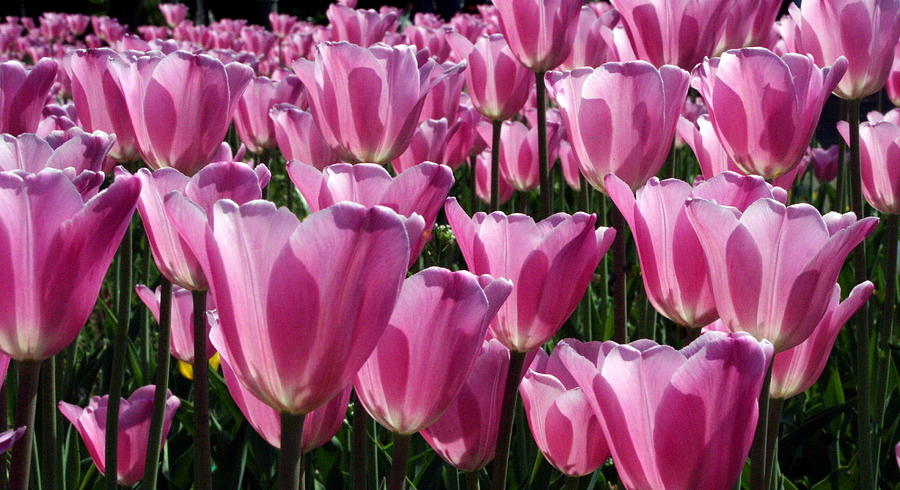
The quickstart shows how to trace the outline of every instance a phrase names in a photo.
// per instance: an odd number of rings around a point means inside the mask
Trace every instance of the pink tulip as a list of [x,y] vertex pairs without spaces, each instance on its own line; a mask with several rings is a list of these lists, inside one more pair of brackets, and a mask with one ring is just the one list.
[[327,167],[321,172],[311,167],[292,161],[287,164],[288,175],[303,197],[312,213],[342,201],[350,201],[369,207],[378,205],[390,208],[411,221],[418,214],[424,221],[424,232],[410,238],[410,265],[415,261],[428,241],[438,213],[454,181],[452,173],[448,167],[430,162],[424,162],[410,168],[392,179],[383,167],[371,164],[338,164]]
[[287,14],[279,14],[275,12],[270,12],[268,16],[272,30],[281,37],[285,37],[290,34],[292,29],[298,23],[298,18]]
[[520,352],[530,352],[551,338],[574,310],[583,295],[600,259],[612,243],[615,233],[615,229],[602,227],[595,229],[596,215],[581,213],[572,214],[558,213],[536,224],[529,216],[520,214],[506,215],[500,212],[490,214],[478,213],[469,218],[454,198],[448,198],[445,207],[445,212],[470,271],[476,274],[486,274],[513,280],[514,290],[490,326],[491,333],[509,349]]
[[611,0],[613,5],[619,12],[632,47],[638,59],[647,61],[658,67],[665,65],[675,65],[688,70],[714,52],[718,39],[724,28],[728,13],[732,7],[734,0]]
[[6,453],[15,443],[20,438],[25,434],[26,427],[25,426],[5,431],[0,434],[0,454]]
[[603,14],[599,14],[589,6],[582,6],[577,20],[570,54],[560,66],[560,70],[572,70],[584,67],[596,67],[606,62],[613,61],[618,61],[615,46],[611,44],[612,38],[612,30],[618,23],[621,17],[615,9],[606,10]]
[[502,35],[498,34],[480,36],[474,44],[459,33],[451,32],[448,36],[448,40],[456,55],[468,62],[465,72],[466,90],[473,105],[482,115],[492,120],[506,120],[521,110],[529,96],[533,84],[533,76],[517,62]]
[[451,49],[446,40],[441,25],[432,27],[421,25],[409,25],[403,31],[403,35],[406,40],[405,44],[415,45],[419,50],[427,50],[430,55],[438,62],[442,63],[448,60],[451,54]]
[[501,29],[509,44],[511,50],[522,64],[533,72],[540,73],[557,68],[570,54],[582,2],[578,0],[492,0],[499,15]]
[[168,194],[166,209],[174,217],[179,233],[199,257],[216,303],[219,323],[211,332],[212,343],[246,389],[278,412],[306,414],[326,403],[344,389],[375,347],[389,320],[408,264],[410,234],[422,231],[422,220],[411,225],[390,209],[378,206],[370,208],[345,201],[308,216],[302,223],[286,208],[277,209],[267,201],[253,201],[240,206],[227,199],[214,204],[211,219],[207,221],[205,212],[178,192]]
[[813,165],[813,170],[816,177],[820,182],[828,182],[835,179],[840,169],[840,164],[839,160],[840,150],[839,145],[834,144],[827,148],[810,148],[808,151],[808,157]]
[[815,129],[825,101],[846,69],[846,60],[838,59],[833,66],[819,69],[808,55],[787,54],[781,57],[764,48],[745,48],[724,53],[721,58],[708,59],[694,70],[693,86],[700,91],[709,110],[712,125],[727,154],[743,172],[772,179],[788,172],[800,162]]
[[259,153],[264,149],[274,147],[276,138],[274,125],[269,115],[270,110],[277,104],[283,103],[290,104],[298,104],[303,95],[303,87],[298,78],[291,75],[282,80],[277,82],[266,77],[257,77],[253,78],[238,102],[234,120],[236,130],[241,141],[252,153]]
[[889,98],[894,105],[900,107],[900,41],[895,45],[893,62],[886,82],[886,89]]
[[[484,151],[476,157],[476,188],[475,192],[479,199],[488,204],[490,203],[491,191],[491,158],[490,151]],[[513,189],[505,179],[501,178],[499,182],[498,204],[504,204],[512,197]]]
[[560,143],[559,157],[564,179],[569,187],[576,191],[581,190],[581,185],[580,162],[577,155],[571,145],[567,140],[563,139]]
[[635,189],[640,187],[661,168],[671,148],[676,122],[684,104],[689,82],[689,73],[674,66],[664,66],[658,70],[646,62],[634,61],[622,63],[607,63],[596,69],[584,68],[565,73],[553,72],[547,75],[549,92],[558,103],[569,139],[580,161],[582,174],[593,187],[603,191],[603,178],[609,173],[614,173]]
[[449,464],[462,471],[475,471],[481,469],[493,459],[496,446],[496,441],[504,390],[504,381],[507,377],[510,353],[497,339],[483,342],[480,355],[474,363],[463,386],[454,400],[440,418],[430,426],[422,431],[421,435],[436,453]]
[[773,351],[771,343],[759,342],[749,335],[708,332],[680,351],[645,339],[623,346],[610,341],[585,343],[567,339],[557,346],[559,358],[581,387],[599,420],[607,439],[618,474],[626,488],[668,488],[701,489],[729,488],[738,480],[752,441],[758,415],[758,396]]
[[[535,188],[539,185],[540,177],[539,168],[537,126],[529,128],[519,121],[505,121],[501,132],[500,159],[500,169],[501,175],[516,191],[527,191]],[[548,121],[547,127],[548,159],[552,166],[556,159],[558,153],[560,136],[559,125]],[[492,124],[483,123],[477,128],[483,140],[491,142],[492,138]]]
[[57,74],[57,62],[50,59],[42,59],[30,69],[15,60],[0,62],[0,133],[8,133],[14,136],[24,133],[35,132],[41,119],[41,112],[43,108]]
[[776,352],[782,352],[801,343],[810,336],[826,311],[829,298],[845,258],[877,225],[879,219],[872,217],[857,220],[853,213],[841,214],[833,212],[824,215],[808,204],[785,205],[773,199],[761,199],[750,204],[743,213],[733,208],[719,205],[714,201],[695,197],[687,203],[687,214],[698,237],[705,255],[717,311],[728,331],[744,331],[773,343]]
[[771,48],[773,39],[773,26],[782,3],[780,0],[762,0],[753,2],[733,1],[725,13],[725,23],[718,40],[718,45],[714,51],[717,55],[731,49],[735,49],[747,47],[762,47]]
[[435,422],[454,400],[479,355],[488,325],[512,289],[512,283],[504,279],[495,279],[489,276],[476,276],[466,271],[455,272],[435,267],[424,270],[405,280],[396,306],[384,334],[372,354],[356,375],[355,390],[366,411],[380,424],[392,432],[407,435],[420,431]]
[[812,0],[803,2],[802,8],[792,4],[789,11],[795,25],[795,51],[802,53],[809,53],[817,65],[835,64],[840,57],[846,58],[848,62],[846,73],[834,89],[835,94],[844,99],[859,99],[877,92],[884,86],[892,65],[895,47],[900,36],[900,0]]
[[327,166],[338,161],[338,157],[324,141],[316,122],[310,113],[288,104],[277,104],[270,110],[269,115],[273,122],[276,141],[279,149],[287,161],[296,160],[321,170]]
[[93,309],[106,271],[129,223],[142,185],[137,178],[121,178],[86,203],[72,182],[58,169],[45,169],[35,174],[0,172],[0,206],[4,211],[0,216],[2,235],[0,239],[0,255],[5,261],[0,270],[0,280],[17,293],[0,295],[0,349],[16,360],[43,360],[59,352],[75,339]]
[[717,135],[707,114],[697,117],[696,124],[680,115],[676,130],[678,135],[692,150],[699,164],[703,178],[709,179],[723,172],[728,171],[743,173],[736,165],[724,148]]
[[[173,285],[171,309],[171,334],[170,351],[171,355],[180,361],[189,364],[194,362],[193,308],[192,291]],[[160,287],[153,290],[144,285],[138,285],[135,289],[138,297],[147,307],[154,318],[158,323],[160,310]],[[207,337],[206,353],[210,359],[217,352]],[[214,311],[214,300],[210,297],[207,301],[207,308]],[[210,315],[206,317],[206,330],[208,335],[211,328]]]
[[[119,485],[130,486],[141,480],[144,474],[148,440],[156,386],[149,385],[136,389],[128,399],[122,399],[118,414],[117,481]],[[61,401],[58,405],[59,410],[65,418],[69,420],[78,432],[97,468],[101,474],[105,472],[105,441],[108,395],[92,397],[88,406],[84,408]],[[167,390],[162,436],[164,440],[171,426],[176,411],[180,405],[180,400]]]
[[[427,120],[445,118],[451,122],[455,121],[460,107],[460,98],[465,80],[465,70],[457,71],[452,63],[446,62],[441,65],[444,70],[433,70],[430,76],[441,78],[429,92],[426,97],[420,117],[420,123]],[[446,76],[442,76],[444,72],[451,72]]]
[[143,159],[152,168],[173,167],[188,175],[194,174],[211,161],[210,158],[224,138],[241,95],[252,78],[253,72],[247,66],[237,63],[225,65],[210,56],[190,54],[184,51],[177,51],[165,56],[143,56],[126,65],[110,59],[112,70],[116,72],[122,86]]
[[173,28],[180,24],[187,18],[188,8],[186,5],[179,3],[160,3],[158,7],[168,25]]
[[705,260],[698,236],[691,225],[683,204],[694,196],[714,200],[722,206],[731,206],[742,212],[757,199],[768,198],[785,201],[786,193],[769,185],[760,177],[742,176],[732,172],[725,172],[692,188],[688,183],[675,179],[658,180],[654,177],[635,195],[624,181],[611,174],[605,179],[606,191],[627,222],[637,246],[644,286],[648,298],[656,310],[679,325],[696,328],[702,327],[718,318]]
[[339,4],[331,4],[326,13],[332,29],[332,41],[346,41],[364,47],[368,47],[383,40],[387,31],[394,30],[398,15],[392,13],[382,14],[375,10],[363,9],[358,10]]
[[316,61],[298,60],[292,66],[307,90],[312,112],[325,140],[344,162],[388,163],[405,150],[415,130],[427,93],[443,78],[431,76],[431,70],[441,70],[444,76],[448,76],[465,65],[456,65],[448,71],[429,60],[419,67],[414,47],[377,45],[367,49],[347,43],[324,43],[316,47]]
[[[873,114],[869,116],[870,121],[861,123],[859,130],[861,176],[863,195],[868,203],[880,212],[887,214],[900,214],[900,125],[900,117],[900,110],[894,109],[878,122],[872,122]],[[849,126],[844,120],[838,123],[838,129],[845,141],[849,141]]]
[[[257,433],[267,442],[275,448],[280,448],[281,442],[281,422],[279,412],[262,402],[241,385],[230,366],[223,362],[222,370],[226,385],[233,399],[244,416]],[[337,434],[345,418],[352,389],[349,385],[332,399],[304,417],[303,431],[301,437],[302,452],[306,453],[327,443]]]
[[519,391],[533,437],[545,458],[555,467],[568,476],[577,477],[589,474],[598,469],[611,455],[599,421],[583,391],[561,360],[556,350],[551,357],[538,348],[536,357],[520,384]]
[[414,166],[426,161],[440,164],[444,163],[447,143],[449,139],[456,130],[457,126],[448,127],[447,119],[442,119],[436,120],[428,120],[421,123],[418,127],[405,151],[392,161],[392,167],[395,173],[401,173]]
[[470,157],[479,153],[484,149],[485,145],[477,131],[477,127],[481,119],[480,114],[472,107],[461,106],[458,114],[458,118],[455,124],[456,128],[452,135],[448,136],[447,144],[444,155],[444,163],[454,170],[469,162]]

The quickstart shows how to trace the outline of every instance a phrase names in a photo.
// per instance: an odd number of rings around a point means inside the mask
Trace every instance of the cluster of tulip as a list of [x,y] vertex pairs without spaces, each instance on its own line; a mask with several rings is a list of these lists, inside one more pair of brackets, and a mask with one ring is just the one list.
[[[509,460],[519,397],[538,451],[578,489],[579,476],[604,473],[632,489],[734,488],[750,455],[749,485],[754,489],[779,488],[777,445],[784,403],[817,383],[843,326],[855,315],[856,434],[854,464],[858,488],[877,488],[888,450],[880,442],[898,438],[896,364],[897,230],[900,211],[900,109],[860,117],[861,100],[886,88],[889,99],[900,107],[900,0],[805,0],[776,22],[780,0],[615,0],[582,5],[582,0],[495,0],[447,22],[433,15],[357,9],[351,0],[329,6],[326,26],[272,13],[271,30],[230,19],[194,25],[182,4],[160,4],[167,26],[140,26],[135,32],[107,17],[46,13],[38,20],[8,17],[0,32],[0,155],[0,384],[12,359],[16,375],[0,398],[15,397],[14,428],[0,435],[0,452],[11,449],[11,467],[0,466],[0,479],[21,490],[40,477],[41,488],[72,488],[59,451],[58,412],[71,422],[109,486],[137,484],[153,490],[180,462],[160,467],[160,453],[173,425],[191,436],[194,488],[213,488],[212,412],[232,402],[259,436],[278,450],[278,488],[294,490],[319,478],[307,454],[335,439],[351,412],[349,479],[361,490],[374,481],[369,442],[371,419],[392,435],[389,489],[404,489],[416,432],[449,465],[467,474],[468,486],[477,488],[489,462],[492,489],[512,488]],[[60,376],[80,363],[78,339],[98,342],[110,335],[104,382],[59,397]],[[837,130],[845,141],[828,148],[809,147],[830,94],[845,100]],[[132,297],[140,298],[159,326],[143,328],[146,384],[122,398],[138,368]],[[656,316],[629,322],[630,305],[642,297],[682,338],[655,335]],[[169,390],[171,356],[192,386],[180,399]],[[643,289],[628,289],[630,244],[634,243]],[[841,270],[852,253],[855,286],[842,301]],[[882,259],[867,259],[865,241],[877,228]],[[60,399],[84,399],[92,388],[107,390],[83,408]],[[612,205],[592,215],[597,190]],[[866,310],[872,296],[883,306],[877,321]],[[209,397],[222,382],[232,401]],[[698,165],[679,160],[687,144]],[[559,339],[562,328],[586,339]],[[175,419],[181,403],[193,414]]]

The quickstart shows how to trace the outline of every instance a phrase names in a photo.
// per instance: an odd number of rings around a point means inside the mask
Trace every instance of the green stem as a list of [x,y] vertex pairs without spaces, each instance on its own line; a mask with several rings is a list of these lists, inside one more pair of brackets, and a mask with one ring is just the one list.
[[500,178],[499,174],[501,145],[502,121],[498,120],[493,120],[492,125],[491,167],[491,177],[490,200],[491,212],[495,211],[499,209],[499,182]]
[[[835,196],[835,202],[831,204],[835,211],[843,213],[845,210],[846,181],[848,180],[847,173],[847,165],[845,165],[846,145],[843,138],[839,138],[838,169]],[[839,111],[839,120],[847,120],[847,102],[841,99]]]
[[612,206],[612,226],[616,230],[616,234],[613,245],[613,265],[612,280],[614,311],[614,341],[621,344],[627,342],[627,315],[626,260],[627,246],[626,237],[627,227],[623,216],[616,206]]
[[566,481],[564,485],[564,490],[578,490],[580,482],[580,477],[565,476]]
[[27,490],[29,485],[36,404],[41,361],[19,361],[19,378],[16,402],[14,427],[26,426],[26,430],[22,437],[16,442],[12,449],[12,463],[10,473],[10,490]]
[[480,474],[481,470],[474,470],[476,471],[468,472],[464,473],[466,485],[465,484],[466,490],[480,490]]
[[469,170],[471,173],[471,184],[472,184],[470,197],[469,210],[469,214],[474,214],[477,210],[478,203],[477,188],[477,156],[471,156],[469,162]]
[[501,414],[499,421],[495,455],[492,472],[492,490],[504,490],[506,486],[506,481],[509,453],[520,375],[525,361],[526,353],[515,351],[511,351],[503,398]]
[[351,453],[351,471],[354,490],[366,490],[367,486],[368,446],[368,430],[369,418],[362,406],[362,405],[354,390],[353,397],[353,403]]
[[751,490],[768,490],[768,485],[766,479],[766,463],[767,459],[766,455],[768,426],[769,402],[770,397],[769,392],[772,370],[772,362],[770,361],[766,373],[759,397],[758,419],[755,434],[750,453],[751,463]]
[[51,356],[42,364],[40,385],[41,427],[40,435],[42,482],[42,488],[52,490],[61,488],[58,471],[59,467],[59,462],[56,409],[55,356]]
[[159,332],[156,359],[156,387],[154,397],[152,418],[149,430],[143,487],[147,490],[157,489],[158,467],[160,450],[162,442],[162,430],[164,423],[169,378],[171,321],[172,283],[162,275],[160,281],[160,289]]
[[552,202],[552,188],[550,182],[546,119],[546,90],[545,85],[544,72],[535,72],[537,102],[538,142],[539,159],[541,208],[538,217],[542,219],[553,213]]
[[118,417],[121,400],[127,349],[132,281],[133,227],[129,224],[119,251],[118,281],[117,327],[113,347],[113,355],[108,402],[106,425],[105,457],[106,465],[106,488],[112,490],[117,489],[118,457]]
[[195,489],[200,490],[211,490],[211,480],[210,461],[211,457],[209,419],[209,402],[208,357],[206,351],[207,334],[206,327],[206,291],[192,291],[193,313],[194,352],[193,369],[193,390],[195,414]]
[[779,478],[776,469],[776,461],[781,418],[785,400],[777,398],[770,398],[769,403],[767,419],[766,450],[766,475],[765,479],[769,488],[778,488],[774,484],[775,479]]
[[405,487],[407,463],[408,463],[411,435],[393,433],[393,441],[391,469],[388,490],[403,490]]
[[297,415],[286,413],[281,413],[281,445],[278,462],[278,490],[298,490],[301,486],[301,476],[303,472],[302,463],[302,436],[304,415]]
[[[881,349],[879,353],[887,358],[891,355],[891,343],[893,339],[893,332],[896,315],[897,299],[898,223],[900,216],[896,215],[888,215],[885,219],[884,244],[885,252],[885,295],[882,307]],[[889,399],[887,395],[887,381],[890,370],[891,364],[886,358],[880,375],[879,392],[876,400],[882,400],[881,425],[883,428],[887,411]]]

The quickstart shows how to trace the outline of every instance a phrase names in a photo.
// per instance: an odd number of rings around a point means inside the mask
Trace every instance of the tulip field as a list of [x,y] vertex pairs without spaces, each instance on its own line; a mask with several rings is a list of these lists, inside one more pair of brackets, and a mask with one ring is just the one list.
[[308,17],[272,11],[264,24],[217,16],[216,5],[147,2],[135,4],[154,11],[138,26],[98,13],[49,12],[0,18],[0,490],[180,489],[379,490],[425,489],[841,490],[900,489],[900,338],[897,333],[900,191],[900,0],[518,0],[403,2],[404,8],[359,0],[341,0]]

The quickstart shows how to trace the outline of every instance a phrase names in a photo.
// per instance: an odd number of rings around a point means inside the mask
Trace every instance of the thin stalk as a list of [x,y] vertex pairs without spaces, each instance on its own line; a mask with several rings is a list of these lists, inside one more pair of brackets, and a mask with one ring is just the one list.
[[286,413],[281,413],[281,445],[278,462],[278,480],[279,490],[297,490],[301,488],[301,476],[303,472],[302,443],[302,436],[304,415],[297,415]]
[[552,188],[550,182],[546,119],[546,90],[545,85],[544,72],[535,72],[537,103],[538,137],[539,162],[540,180],[540,198],[541,206],[538,218],[543,218],[548,216],[553,213],[552,202]]
[[[858,393],[857,402],[857,425],[859,444],[859,488],[874,488],[872,444],[871,436],[870,387],[870,368],[869,364],[870,340],[867,305],[863,304],[856,314],[857,380]],[[851,203],[853,211],[859,219],[864,216],[864,210],[861,189],[859,136],[860,100],[850,100],[848,104],[848,115],[850,131],[850,165]],[[866,255],[864,242],[854,250],[854,269],[856,284],[866,280]]]
[[193,313],[194,352],[193,369],[193,389],[195,416],[195,486],[196,490],[211,490],[211,478],[210,461],[211,457],[209,419],[209,398],[208,357],[206,353],[207,334],[206,329],[206,291],[192,291]]
[[477,190],[477,156],[471,156],[469,160],[469,170],[471,173],[471,185],[472,183],[469,207],[469,213],[474,214],[477,210],[478,201]]
[[493,120],[492,125],[491,167],[491,180],[490,199],[491,211],[495,211],[499,209],[499,182],[500,178],[499,174],[500,158],[501,134],[503,125],[501,120]]
[[[897,283],[898,223],[900,216],[896,215],[888,215],[885,219],[884,244],[885,250],[885,297],[882,307],[882,315],[883,325],[881,329],[881,345],[880,354],[884,356],[890,356],[897,305],[896,299],[897,293]],[[887,383],[891,362],[884,361],[880,377],[882,381],[879,385],[879,397],[874,399],[883,401],[881,426],[884,427],[884,417],[886,413],[889,399],[886,395]]]
[[766,465],[767,459],[766,453],[767,443],[769,404],[769,392],[772,370],[772,362],[770,361],[766,373],[759,397],[759,414],[754,439],[751,448],[750,456],[751,460],[751,490],[767,490],[768,488]]
[[[832,203],[833,210],[843,213],[845,210],[846,202],[845,202],[847,174],[847,165],[845,165],[846,145],[843,138],[839,138],[839,148],[838,163],[839,167],[837,177],[835,196],[835,203]],[[841,99],[839,111],[839,120],[847,120],[847,102]]]
[[42,364],[40,385],[41,389],[39,394],[41,414],[40,448],[42,461],[41,467],[42,489],[53,490],[61,488],[59,478],[59,461],[56,410],[56,375],[55,356],[51,356]]
[[526,353],[515,351],[511,351],[510,357],[498,430],[495,455],[492,472],[492,490],[504,490],[506,486],[506,481],[509,453],[520,375],[525,361]]
[[776,469],[776,461],[781,419],[783,409],[785,400],[778,398],[770,398],[769,403],[767,421],[766,450],[766,479],[767,485],[771,488],[777,488],[777,486],[773,486],[775,479],[779,478]]
[[391,469],[388,490],[403,490],[405,487],[407,463],[408,464],[411,435],[393,433],[393,440]]
[[564,490],[577,490],[579,487],[580,477],[565,476],[566,481],[564,485]]
[[626,257],[627,249],[626,234],[627,228],[623,215],[614,205],[612,211],[612,226],[616,230],[616,234],[613,245],[613,265],[612,280],[614,311],[614,341],[621,344],[627,342],[627,320]]
[[352,418],[351,463],[350,465],[354,490],[367,490],[368,445],[368,432],[369,418],[362,406],[362,405],[354,390],[353,397],[353,413]]
[[10,473],[10,490],[27,490],[29,486],[36,405],[40,368],[42,361],[20,361],[19,366],[19,378],[14,416],[14,427],[26,427],[25,433],[15,444],[12,449],[12,463]]
[[133,227],[129,224],[119,251],[118,278],[118,293],[117,316],[118,323],[113,344],[113,355],[108,402],[108,415],[106,421],[105,459],[106,463],[106,487],[110,490],[115,490],[118,486],[117,482],[118,466],[118,439],[119,413],[127,352],[128,328],[130,317],[130,302],[133,285],[132,278]]
[[466,484],[465,486],[466,490],[480,490],[480,469],[475,471],[465,473],[465,480]]
[[162,441],[162,431],[164,419],[169,378],[170,354],[172,283],[162,275],[160,281],[161,294],[160,298],[159,325],[159,332],[156,356],[156,387],[154,397],[153,412],[149,431],[143,488],[147,490],[157,489],[158,468],[160,449]]
[[303,488],[306,490],[315,490],[315,473],[314,469],[315,465],[314,452],[310,450],[303,454],[303,461],[301,462],[302,468],[301,479],[304,483]]

